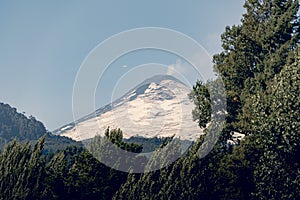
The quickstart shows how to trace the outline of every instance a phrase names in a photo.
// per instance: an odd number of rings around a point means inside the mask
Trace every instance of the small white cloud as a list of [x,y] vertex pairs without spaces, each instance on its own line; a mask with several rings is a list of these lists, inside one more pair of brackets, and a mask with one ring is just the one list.
[[127,68],[129,66],[125,65],[120,66],[123,68]]
[[175,73],[175,69],[174,65],[169,65],[167,71],[167,73],[165,74],[169,75],[173,75]]
[[173,64],[168,66],[167,75],[171,75],[182,74],[186,73],[186,69],[187,69],[185,65],[185,63],[184,65],[180,59],[179,58],[176,62],[176,64]]
[[215,74],[213,71],[213,66],[212,57],[203,48],[203,51],[199,52],[195,52],[191,53],[191,54],[188,61],[179,59],[175,63],[168,66],[166,72],[167,75],[171,75],[177,78],[179,77],[183,77],[190,81],[191,85],[193,85],[197,80],[201,80],[206,81],[209,79],[215,79]]
[[[175,64],[170,64],[167,68],[166,74],[169,75],[173,76],[179,79],[180,81],[183,78],[189,81],[188,85],[192,85],[198,80],[207,80],[207,78],[211,78],[213,76],[208,72],[212,71],[212,64],[211,60],[207,54],[205,53],[201,53],[203,54],[195,54],[191,59],[192,64],[189,63],[181,60],[177,60]],[[195,66],[191,65],[194,64]],[[185,82],[184,79],[183,82]]]

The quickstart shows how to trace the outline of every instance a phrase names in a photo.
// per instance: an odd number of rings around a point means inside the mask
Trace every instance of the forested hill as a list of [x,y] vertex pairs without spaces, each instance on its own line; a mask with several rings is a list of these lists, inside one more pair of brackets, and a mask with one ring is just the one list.
[[20,140],[36,140],[42,136],[46,133],[46,129],[44,125],[33,117],[31,115],[28,119],[24,114],[18,113],[16,108],[12,108],[9,104],[0,103],[0,136],[2,140],[9,141],[13,140],[15,137]]
[[37,120],[32,116],[27,117],[23,114],[17,112],[17,109],[12,107],[8,104],[0,103],[0,151],[10,142],[14,139],[16,139],[19,141],[26,141],[34,143],[35,142],[44,135],[47,135],[45,145],[45,151],[55,151],[59,149],[63,149],[67,146],[77,145],[81,146],[81,144],[76,142],[69,138],[53,135],[47,131],[43,123]]

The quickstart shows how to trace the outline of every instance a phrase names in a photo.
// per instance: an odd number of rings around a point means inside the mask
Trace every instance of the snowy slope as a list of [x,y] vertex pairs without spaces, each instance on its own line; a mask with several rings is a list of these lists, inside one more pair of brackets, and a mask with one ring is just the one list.
[[195,140],[202,132],[195,122],[192,121],[192,109],[194,108],[194,104],[189,100],[187,95],[191,91],[188,87],[178,80],[171,76],[154,76],[140,84],[125,95],[111,104],[100,108],[90,115],[84,117],[77,122],[68,124],[54,131],[54,133],[69,137],[76,140],[84,140],[94,137],[96,134],[103,135],[105,130],[108,126],[111,128],[121,128],[126,139],[132,136],[152,137],[159,136],[170,136],[174,134],[182,139],[191,140]]

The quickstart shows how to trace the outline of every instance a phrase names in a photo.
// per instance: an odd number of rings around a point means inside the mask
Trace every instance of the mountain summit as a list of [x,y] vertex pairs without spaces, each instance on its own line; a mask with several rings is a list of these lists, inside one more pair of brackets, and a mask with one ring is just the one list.
[[75,123],[68,124],[53,132],[77,140],[83,140],[92,138],[96,135],[103,135],[107,127],[116,128],[121,128],[126,139],[132,136],[151,137],[165,137],[173,135],[182,139],[195,140],[202,132],[196,123],[192,119],[192,111],[194,104],[189,100],[188,95],[190,89],[183,83],[172,76],[166,75],[158,75],[144,81],[117,100],[97,110],[93,113],[80,119]]

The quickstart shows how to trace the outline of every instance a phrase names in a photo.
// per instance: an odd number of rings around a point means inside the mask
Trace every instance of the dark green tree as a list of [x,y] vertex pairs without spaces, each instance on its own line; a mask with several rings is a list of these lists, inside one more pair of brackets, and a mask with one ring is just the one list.
[[210,122],[211,118],[211,101],[209,92],[207,88],[202,81],[197,81],[192,91],[189,95],[190,100],[193,101],[196,107],[192,112],[193,118],[193,120],[198,122],[199,127],[204,128],[206,128],[206,125]]
[[138,156],[133,153],[141,153],[143,148],[142,145],[138,145],[133,143],[127,143],[123,141],[123,132],[119,129],[114,129],[110,130],[108,126],[105,132],[105,136],[103,137],[97,136],[91,140],[87,146],[87,149],[100,161],[104,163],[109,166],[119,170],[129,172],[132,167],[133,167],[142,171],[145,165],[146,159],[142,156]]
[[259,91],[265,91],[268,83],[272,80],[275,75],[281,71],[282,67],[293,59],[293,56],[289,53],[296,48],[299,43],[299,16],[297,15],[299,4],[298,0],[249,0],[245,2],[246,13],[243,15],[242,24],[237,26],[227,27],[225,31],[222,35],[222,46],[224,51],[214,56],[215,69],[221,75],[225,85],[227,93],[227,102],[228,114],[227,121],[230,129],[246,133],[252,133],[244,119],[249,111],[242,108],[249,97]]
[[[299,129],[300,131],[300,55],[298,50],[294,52],[296,56],[294,63],[285,66],[280,73],[276,75],[273,81],[269,86],[270,93],[264,98],[269,100],[264,102],[264,106],[258,107],[255,111],[256,115],[253,119],[253,124],[255,124],[255,130],[260,135],[259,140],[263,146],[263,153],[258,162],[254,173],[256,188],[254,195],[259,198],[268,197],[268,199],[295,199],[299,198],[300,161],[299,157],[300,149]],[[253,99],[254,103],[261,103],[261,97],[256,95]]]
[[43,199],[44,185],[43,186],[44,170],[44,163],[41,158],[42,154],[42,150],[45,137],[42,137],[36,144],[32,150],[31,147],[28,143],[24,144],[20,144],[15,140],[8,145],[3,152],[0,157],[0,199]]

